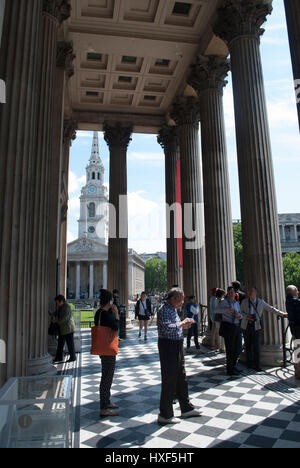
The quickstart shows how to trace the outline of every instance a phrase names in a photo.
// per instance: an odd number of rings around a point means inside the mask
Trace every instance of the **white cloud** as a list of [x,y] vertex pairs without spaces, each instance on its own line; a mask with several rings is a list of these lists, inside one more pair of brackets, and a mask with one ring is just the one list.
[[79,191],[86,181],[86,176],[84,175],[80,177],[77,177],[75,173],[71,171],[69,173],[69,194],[72,194]]
[[72,242],[77,239],[77,238],[72,232],[68,230],[67,235],[67,242],[68,244]]
[[152,163],[163,163],[164,161],[164,153],[162,152],[129,152],[128,155],[128,160],[131,161],[137,162],[142,161],[143,163],[147,162]]

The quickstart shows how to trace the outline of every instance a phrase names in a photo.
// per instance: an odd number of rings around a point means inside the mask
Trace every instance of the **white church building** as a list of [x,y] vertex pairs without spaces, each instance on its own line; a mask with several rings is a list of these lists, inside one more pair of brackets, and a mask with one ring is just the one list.
[[[67,255],[67,299],[87,299],[91,300],[98,297],[100,288],[107,288],[108,235],[109,218],[108,191],[104,183],[104,167],[100,155],[98,133],[94,132],[91,155],[86,171],[86,185],[81,189],[80,204],[80,217],[78,221],[78,239],[68,244]],[[129,249],[128,255],[129,293],[129,298],[132,299],[143,291],[145,287],[145,262],[133,249]]]

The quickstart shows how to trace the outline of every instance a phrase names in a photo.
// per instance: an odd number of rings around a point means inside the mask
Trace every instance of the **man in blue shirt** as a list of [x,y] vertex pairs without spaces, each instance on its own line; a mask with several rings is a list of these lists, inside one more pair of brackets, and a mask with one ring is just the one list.
[[160,406],[160,413],[158,417],[158,423],[163,425],[179,423],[180,419],[174,418],[173,404],[173,400],[175,393],[178,398],[182,414],[182,418],[186,418],[200,416],[200,414],[189,401],[188,386],[184,363],[184,356],[183,341],[184,339],[183,328],[189,328],[195,321],[189,317],[182,321],[178,315],[177,310],[182,307],[184,300],[184,294],[182,290],[178,288],[174,288],[169,291],[166,301],[160,308],[157,315],[158,335],[158,344],[161,366],[162,384]]
[[191,337],[194,336],[194,340],[196,348],[196,349],[200,349],[200,347],[198,339],[198,334],[199,312],[199,305],[197,304],[196,297],[194,296],[189,296],[189,301],[186,306],[187,318],[190,318],[194,320],[194,322],[191,326],[188,331],[187,342],[187,349],[191,348],[190,347],[191,341]]

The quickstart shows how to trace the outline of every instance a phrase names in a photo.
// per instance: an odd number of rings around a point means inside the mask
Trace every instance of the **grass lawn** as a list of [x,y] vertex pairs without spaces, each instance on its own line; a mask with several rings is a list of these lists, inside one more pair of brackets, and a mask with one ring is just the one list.
[[81,311],[81,328],[89,327],[88,326],[88,324],[84,324],[83,322],[92,322],[93,325],[94,321],[94,311],[93,309],[91,310],[85,310]]

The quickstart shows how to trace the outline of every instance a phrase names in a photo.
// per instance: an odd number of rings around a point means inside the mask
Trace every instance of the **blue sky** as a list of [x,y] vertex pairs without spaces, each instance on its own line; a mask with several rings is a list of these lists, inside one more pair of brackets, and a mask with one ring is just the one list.
[[[273,0],[274,9],[265,26],[266,32],[262,38],[261,49],[273,155],[278,207],[278,213],[300,213],[299,195],[300,159],[300,141],[292,70],[283,0]],[[156,141],[156,136],[135,134],[128,150],[129,233],[129,246],[139,252],[166,251],[165,232],[165,180],[163,151]],[[77,222],[79,215],[79,203],[80,189],[85,183],[85,170],[90,154],[92,142],[92,132],[79,132],[71,150],[70,173],[68,242],[76,239],[78,231]],[[224,94],[224,106],[226,127],[233,219],[240,218],[240,209],[233,101],[231,75]],[[105,167],[105,180],[108,185],[109,173],[109,155],[107,146],[99,132],[101,157]]]

